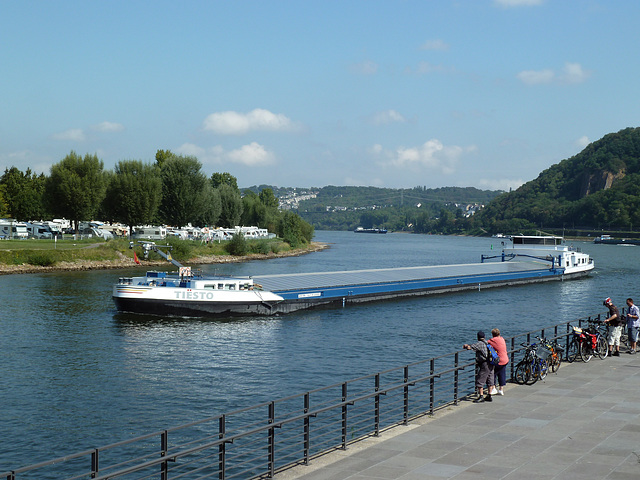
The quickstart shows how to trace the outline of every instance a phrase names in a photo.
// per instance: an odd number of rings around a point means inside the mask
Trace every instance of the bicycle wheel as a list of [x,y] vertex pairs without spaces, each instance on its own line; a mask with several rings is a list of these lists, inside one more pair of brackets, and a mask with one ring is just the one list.
[[597,344],[596,352],[595,352],[599,359],[603,359],[607,357],[608,353],[608,344],[605,337],[601,335],[601,336],[598,337]]
[[528,379],[528,375],[530,374],[530,370],[526,368],[527,363],[523,360],[516,365],[514,373],[514,380],[517,384],[522,385],[526,383]]
[[590,360],[593,356],[593,350],[589,344],[590,340],[591,339],[585,339],[584,341],[580,342],[579,347],[579,353],[581,358],[584,363],[589,362]]
[[537,373],[538,377],[540,380],[544,380],[548,374],[549,368],[547,361],[540,358],[538,358],[537,361]]
[[555,348],[552,354],[549,358],[549,366],[550,370],[552,373],[556,373],[560,367],[560,365],[562,361],[562,357]]
[[630,348],[629,347],[628,339],[627,328],[625,327],[623,327],[623,332],[621,335],[620,342],[620,346],[625,348],[626,349]]
[[540,377],[540,369],[538,361],[537,363],[537,358],[534,357],[527,362],[525,366],[525,370],[527,371],[527,379],[525,383],[527,385],[531,385],[535,384]]
[[578,358],[579,354],[579,344],[575,337],[569,343],[566,356],[567,362],[571,363],[573,362]]

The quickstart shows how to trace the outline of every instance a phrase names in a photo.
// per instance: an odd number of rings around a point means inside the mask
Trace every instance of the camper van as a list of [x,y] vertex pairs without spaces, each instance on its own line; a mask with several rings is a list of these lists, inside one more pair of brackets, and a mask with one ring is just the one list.
[[157,226],[140,226],[134,228],[134,238],[142,240],[164,240],[167,235],[167,230],[165,227]]
[[7,239],[24,239],[28,238],[28,234],[27,227],[25,223],[19,222],[12,220],[2,219],[4,220],[0,220],[0,238]]

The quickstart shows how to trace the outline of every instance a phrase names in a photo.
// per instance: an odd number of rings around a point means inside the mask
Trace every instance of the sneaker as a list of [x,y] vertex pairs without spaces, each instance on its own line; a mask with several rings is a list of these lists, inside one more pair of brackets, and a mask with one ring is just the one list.
[[620,352],[618,351],[616,351],[612,353],[611,356],[620,356]]
[[498,393],[498,392],[495,386],[491,388],[490,395],[494,395]]
[[485,402],[485,398],[483,397],[479,397],[474,400],[473,399],[473,403],[481,403]]
[[483,399],[487,402],[492,402],[492,398],[491,395],[488,395]]
[[632,350],[628,353],[632,354],[636,354],[636,350]]
[[504,394],[504,392],[501,388],[498,393],[503,396]]

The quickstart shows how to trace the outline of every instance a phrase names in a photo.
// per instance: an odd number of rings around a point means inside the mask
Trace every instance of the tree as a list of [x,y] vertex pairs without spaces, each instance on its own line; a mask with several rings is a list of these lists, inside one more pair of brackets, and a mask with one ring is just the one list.
[[215,204],[210,184],[207,178],[201,171],[201,163],[194,157],[177,156],[172,154],[162,162],[160,169],[162,181],[162,198],[159,210],[160,222],[178,227],[182,227],[190,223],[198,225],[207,220],[213,220],[217,218],[217,214],[214,210]]
[[265,207],[270,208],[279,208],[279,202],[271,188],[265,188],[260,191],[259,197],[260,201]]
[[132,235],[132,228],[137,225],[143,225],[152,223],[157,214],[162,196],[162,182],[159,168],[152,164],[146,164],[141,161],[131,160],[122,160],[116,166],[114,175],[108,186],[105,199],[105,209],[114,220],[128,225]]
[[15,167],[11,167],[10,169],[6,169],[4,174],[0,179],[0,184],[3,185],[4,199],[7,205],[8,214],[12,217],[20,221],[24,221],[44,218],[45,214],[43,205],[43,201],[45,182],[45,176],[33,174],[29,168],[23,173]]
[[222,185],[227,185],[233,188],[234,190],[239,191],[236,177],[227,172],[222,173],[213,173],[211,177],[211,181],[213,188],[217,188]]
[[157,166],[161,167],[165,161],[173,156],[173,153],[169,150],[157,150],[155,157]]
[[46,182],[45,190],[50,209],[53,215],[67,218],[72,221],[76,232],[78,231],[78,223],[82,220],[90,220],[97,212],[105,195],[106,182],[103,162],[95,155],[86,154],[84,158],[72,151],[63,160],[51,167],[51,173]]
[[243,204],[239,191],[227,184],[222,184],[215,190],[219,193],[221,202],[221,211],[218,223],[221,226],[227,228],[231,228],[238,225],[242,216]]

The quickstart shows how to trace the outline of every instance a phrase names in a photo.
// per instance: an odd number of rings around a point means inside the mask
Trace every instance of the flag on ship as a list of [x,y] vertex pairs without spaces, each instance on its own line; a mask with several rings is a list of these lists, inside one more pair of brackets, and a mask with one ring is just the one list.
[[134,260],[136,264],[141,264],[141,263],[138,258],[136,253],[134,250]]

